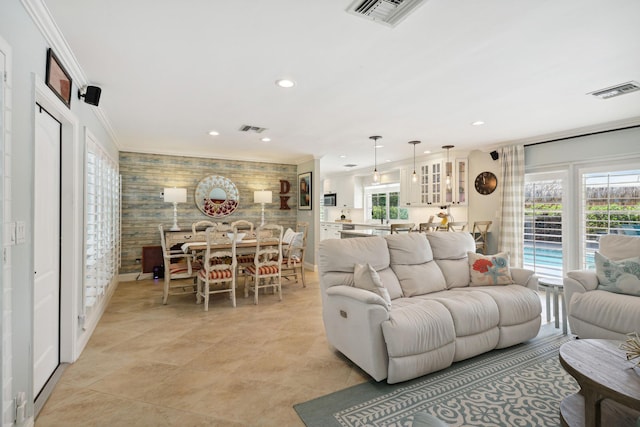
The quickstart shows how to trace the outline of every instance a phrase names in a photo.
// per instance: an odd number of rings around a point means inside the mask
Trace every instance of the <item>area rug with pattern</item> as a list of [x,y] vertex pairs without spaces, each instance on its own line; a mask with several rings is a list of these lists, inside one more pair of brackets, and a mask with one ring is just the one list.
[[411,427],[415,412],[428,412],[452,426],[559,426],[559,404],[564,397],[577,391],[579,387],[575,381],[560,365],[558,355],[560,346],[572,338],[565,335],[554,334],[541,336],[522,344],[505,349],[495,350],[468,360],[455,363],[447,369],[399,384],[390,385],[383,381],[379,383],[371,381],[293,406],[307,427],[356,426],[394,426]]

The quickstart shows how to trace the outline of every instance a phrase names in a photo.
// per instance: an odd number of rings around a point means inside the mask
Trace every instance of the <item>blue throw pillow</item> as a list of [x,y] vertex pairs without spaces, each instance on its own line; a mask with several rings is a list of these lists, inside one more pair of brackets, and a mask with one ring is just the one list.
[[640,296],[640,258],[636,257],[619,261],[614,261],[595,251],[596,274],[599,282],[597,289],[602,290],[629,295]]

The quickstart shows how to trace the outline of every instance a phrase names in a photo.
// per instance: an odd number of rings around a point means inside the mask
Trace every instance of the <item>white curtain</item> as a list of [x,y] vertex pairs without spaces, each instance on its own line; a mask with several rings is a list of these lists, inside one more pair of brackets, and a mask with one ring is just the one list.
[[498,239],[499,252],[509,252],[511,267],[522,267],[523,263],[524,210],[524,174],[525,170],[524,159],[524,145],[516,145],[502,148],[500,153],[501,165],[501,178],[502,186],[500,231]]

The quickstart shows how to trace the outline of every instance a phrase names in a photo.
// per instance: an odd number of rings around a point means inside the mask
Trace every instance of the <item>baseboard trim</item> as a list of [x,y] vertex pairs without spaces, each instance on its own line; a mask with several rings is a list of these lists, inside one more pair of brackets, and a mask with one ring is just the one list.
[[43,407],[52,393],[56,385],[62,376],[62,375],[65,370],[69,365],[68,363],[60,363],[51,376],[41,391],[36,398],[34,402],[34,418],[36,418]]

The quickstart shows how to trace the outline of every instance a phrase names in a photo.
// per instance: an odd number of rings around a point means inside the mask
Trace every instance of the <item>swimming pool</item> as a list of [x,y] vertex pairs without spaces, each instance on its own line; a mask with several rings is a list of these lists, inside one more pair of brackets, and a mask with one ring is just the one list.
[[[536,272],[541,271],[547,272],[547,275],[558,277],[563,277],[563,254],[561,248],[546,246],[541,246],[537,243],[535,247],[531,245],[525,245],[523,263],[526,268],[534,269]],[[587,262],[588,268],[594,268],[594,253],[587,253]]]

